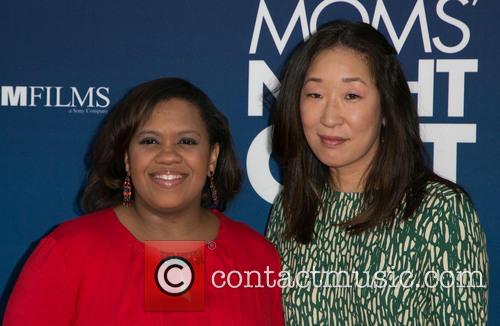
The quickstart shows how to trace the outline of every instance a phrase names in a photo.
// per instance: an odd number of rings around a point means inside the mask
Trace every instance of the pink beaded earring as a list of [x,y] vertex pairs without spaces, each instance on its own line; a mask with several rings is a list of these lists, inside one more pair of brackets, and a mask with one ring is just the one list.
[[218,195],[215,183],[214,172],[210,172],[210,177],[209,175],[210,183],[210,188],[212,200],[213,204],[216,205],[218,204]]
[[123,185],[123,206],[128,207],[131,205],[132,191],[132,186],[131,181],[130,174],[127,173],[127,175],[124,180]]

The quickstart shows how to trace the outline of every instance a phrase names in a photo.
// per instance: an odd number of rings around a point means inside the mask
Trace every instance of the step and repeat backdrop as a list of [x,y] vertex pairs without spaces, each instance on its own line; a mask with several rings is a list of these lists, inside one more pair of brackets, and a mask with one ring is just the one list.
[[386,0],[338,0],[154,1],[139,2],[128,0],[117,2],[88,0],[64,1],[3,1],[0,12],[0,174],[0,267],[1,313],[23,262],[37,241],[59,223],[78,215],[77,198],[85,177],[84,159],[96,129],[103,118],[132,86],[145,81],[166,76],[178,76],[189,80],[204,90],[229,119],[238,156],[246,175],[242,190],[226,212],[263,233],[272,200],[280,189],[278,168],[268,147],[269,125],[269,103],[277,86],[280,69],[293,48],[316,31],[317,27],[330,20],[341,18],[369,22],[390,39],[398,51],[418,108],[423,139],[427,145],[436,172],[464,186],[471,194],[487,236],[490,266],[490,323],[500,325],[500,282],[499,191],[500,69],[500,36],[497,32],[500,4],[494,1],[476,0],[394,1]]

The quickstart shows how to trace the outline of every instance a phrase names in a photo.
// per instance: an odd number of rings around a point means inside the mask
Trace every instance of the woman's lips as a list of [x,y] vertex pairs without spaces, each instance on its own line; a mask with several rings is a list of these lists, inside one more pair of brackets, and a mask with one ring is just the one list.
[[151,177],[154,183],[166,188],[171,188],[176,186],[182,183],[185,179],[187,175],[183,173],[173,172],[168,172],[166,173],[155,173],[151,174]]
[[336,147],[342,144],[348,140],[349,139],[335,136],[321,136],[320,134],[321,143],[327,146],[328,147]]

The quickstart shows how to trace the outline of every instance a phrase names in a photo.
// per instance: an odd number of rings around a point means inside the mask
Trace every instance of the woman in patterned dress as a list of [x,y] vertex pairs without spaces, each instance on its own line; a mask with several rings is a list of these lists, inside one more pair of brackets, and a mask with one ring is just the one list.
[[283,301],[287,324],[294,325],[435,325],[442,324],[483,325],[487,319],[487,258],[485,238],[469,196],[461,187],[435,174],[429,166],[420,136],[417,112],[395,50],[380,33],[366,23],[335,21],[324,26],[294,51],[283,71],[280,93],[272,114],[273,131],[272,149],[282,166],[284,187],[273,206],[266,236],[277,246],[282,258]]

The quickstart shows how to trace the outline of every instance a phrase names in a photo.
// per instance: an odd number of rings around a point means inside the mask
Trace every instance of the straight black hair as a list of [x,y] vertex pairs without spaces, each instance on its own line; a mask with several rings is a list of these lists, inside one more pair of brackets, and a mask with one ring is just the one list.
[[330,181],[329,168],[317,159],[307,144],[301,124],[300,109],[300,96],[306,74],[313,60],[323,51],[339,47],[351,49],[363,56],[367,61],[380,96],[380,105],[384,122],[380,132],[383,141],[365,174],[364,183],[364,208],[355,218],[343,224],[350,232],[359,233],[385,223],[390,225],[400,211],[404,220],[411,217],[422,201],[428,181],[433,180],[446,184],[456,190],[462,190],[457,185],[436,175],[429,166],[429,160],[420,137],[417,111],[412,99],[408,85],[394,48],[383,35],[367,23],[337,20],[324,25],[306,41],[297,47],[289,59],[282,73],[280,92],[271,114],[271,121],[273,125],[272,142],[272,150],[283,168],[283,183],[282,201],[286,223],[285,234],[287,238],[294,238],[301,243],[309,243],[312,239],[315,220],[321,206],[321,195],[325,187],[335,187]]

